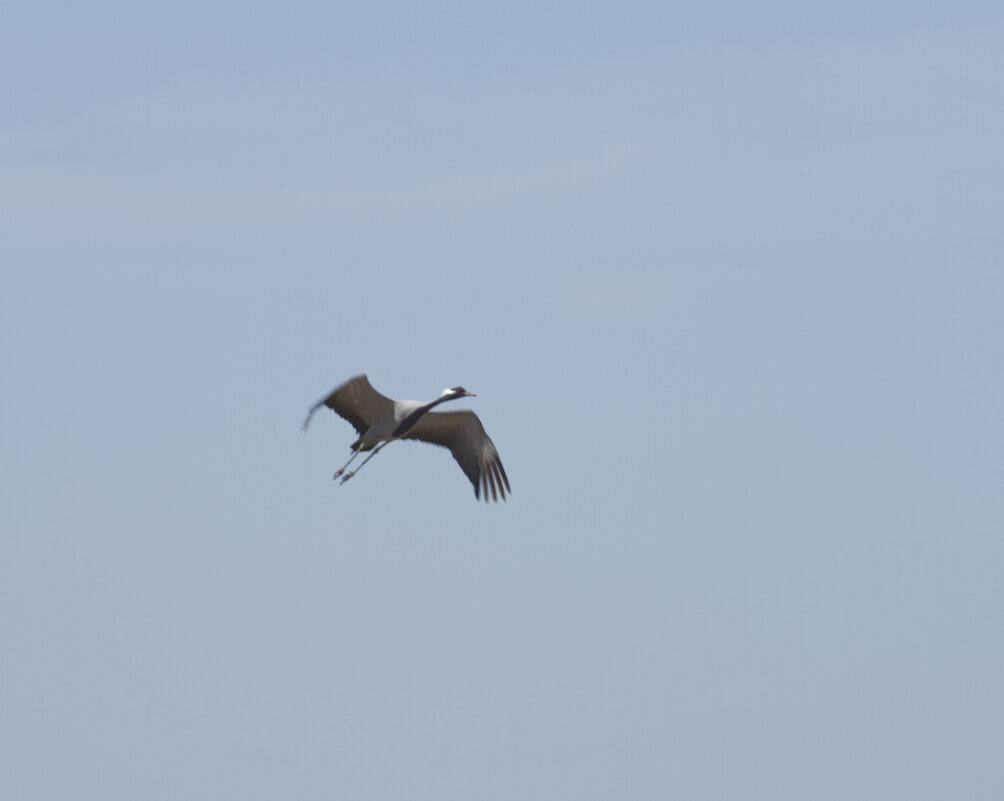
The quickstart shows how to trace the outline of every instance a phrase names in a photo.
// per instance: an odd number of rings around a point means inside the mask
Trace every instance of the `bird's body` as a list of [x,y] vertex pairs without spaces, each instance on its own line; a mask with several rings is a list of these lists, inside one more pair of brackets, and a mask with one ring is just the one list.
[[[345,382],[311,407],[303,426],[305,431],[314,413],[323,406],[327,406],[352,424],[360,436],[352,445],[353,456],[333,477],[346,481],[389,442],[399,439],[415,439],[447,447],[471,481],[477,498],[482,490],[487,503],[489,490],[494,500],[505,499],[507,490],[511,493],[508,480],[496,450],[474,411],[431,412],[434,407],[444,402],[475,395],[459,386],[444,390],[440,397],[428,402],[393,400],[374,390],[365,375],[359,375]],[[360,452],[373,451],[356,470],[345,473],[345,469]]]
[[401,434],[396,434],[403,424],[417,412],[422,411],[423,403],[416,401],[396,401],[391,411],[373,422],[353,445],[353,449],[361,451],[369,451],[381,442],[388,442],[401,437]]

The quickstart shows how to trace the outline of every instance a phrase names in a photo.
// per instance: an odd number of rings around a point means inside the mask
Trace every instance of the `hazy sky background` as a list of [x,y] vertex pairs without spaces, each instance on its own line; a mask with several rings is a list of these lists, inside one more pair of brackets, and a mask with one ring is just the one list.
[[[766,799],[1004,799],[1004,325],[1004,14],[997,3],[331,3],[36,3],[6,9],[0,35],[0,409],[0,797],[12,799]],[[343,379],[362,371],[387,395],[424,400],[462,383],[499,450],[513,486],[509,503],[484,506],[445,449],[394,443],[344,487],[330,481],[355,433],[330,412],[300,432],[306,408]]]

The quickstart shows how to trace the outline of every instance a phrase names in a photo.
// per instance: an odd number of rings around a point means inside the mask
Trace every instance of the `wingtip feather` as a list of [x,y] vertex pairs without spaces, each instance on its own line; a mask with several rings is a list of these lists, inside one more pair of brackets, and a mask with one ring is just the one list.
[[[492,499],[496,502],[498,502],[498,497],[494,473],[490,464],[483,468],[483,472],[487,477],[492,493]],[[486,500],[487,498],[487,492],[486,494]]]

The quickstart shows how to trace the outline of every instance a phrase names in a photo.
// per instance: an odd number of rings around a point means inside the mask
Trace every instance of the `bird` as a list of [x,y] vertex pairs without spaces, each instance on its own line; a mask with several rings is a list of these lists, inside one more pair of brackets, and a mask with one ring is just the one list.
[[[505,500],[507,491],[511,494],[510,484],[498,453],[477,415],[470,409],[441,412],[430,411],[444,402],[477,395],[460,386],[444,389],[439,397],[426,402],[392,399],[375,390],[365,374],[360,374],[342,383],[310,408],[302,428],[306,431],[315,412],[326,406],[350,423],[360,436],[351,446],[352,456],[333,476],[344,484],[390,442],[400,439],[414,439],[449,448],[454,458],[473,485],[476,500],[482,493],[487,504],[490,495],[497,503],[499,495]],[[360,453],[372,451],[356,470],[345,471]]]

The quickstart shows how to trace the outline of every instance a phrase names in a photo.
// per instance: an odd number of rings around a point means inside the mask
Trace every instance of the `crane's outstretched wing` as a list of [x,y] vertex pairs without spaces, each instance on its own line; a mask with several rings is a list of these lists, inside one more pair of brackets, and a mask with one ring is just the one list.
[[511,492],[508,480],[497,451],[476,414],[471,409],[447,412],[428,412],[404,435],[403,439],[415,439],[449,448],[452,454],[474,486],[476,498],[483,492],[487,503],[489,488],[493,499],[497,502],[499,494],[505,501],[506,491]]
[[323,406],[329,407],[352,425],[361,437],[373,422],[393,413],[394,406],[392,400],[376,391],[369,382],[367,376],[363,374],[350,379],[336,388],[327,396],[319,401],[311,407],[303,424],[304,431],[308,427],[314,413]]

